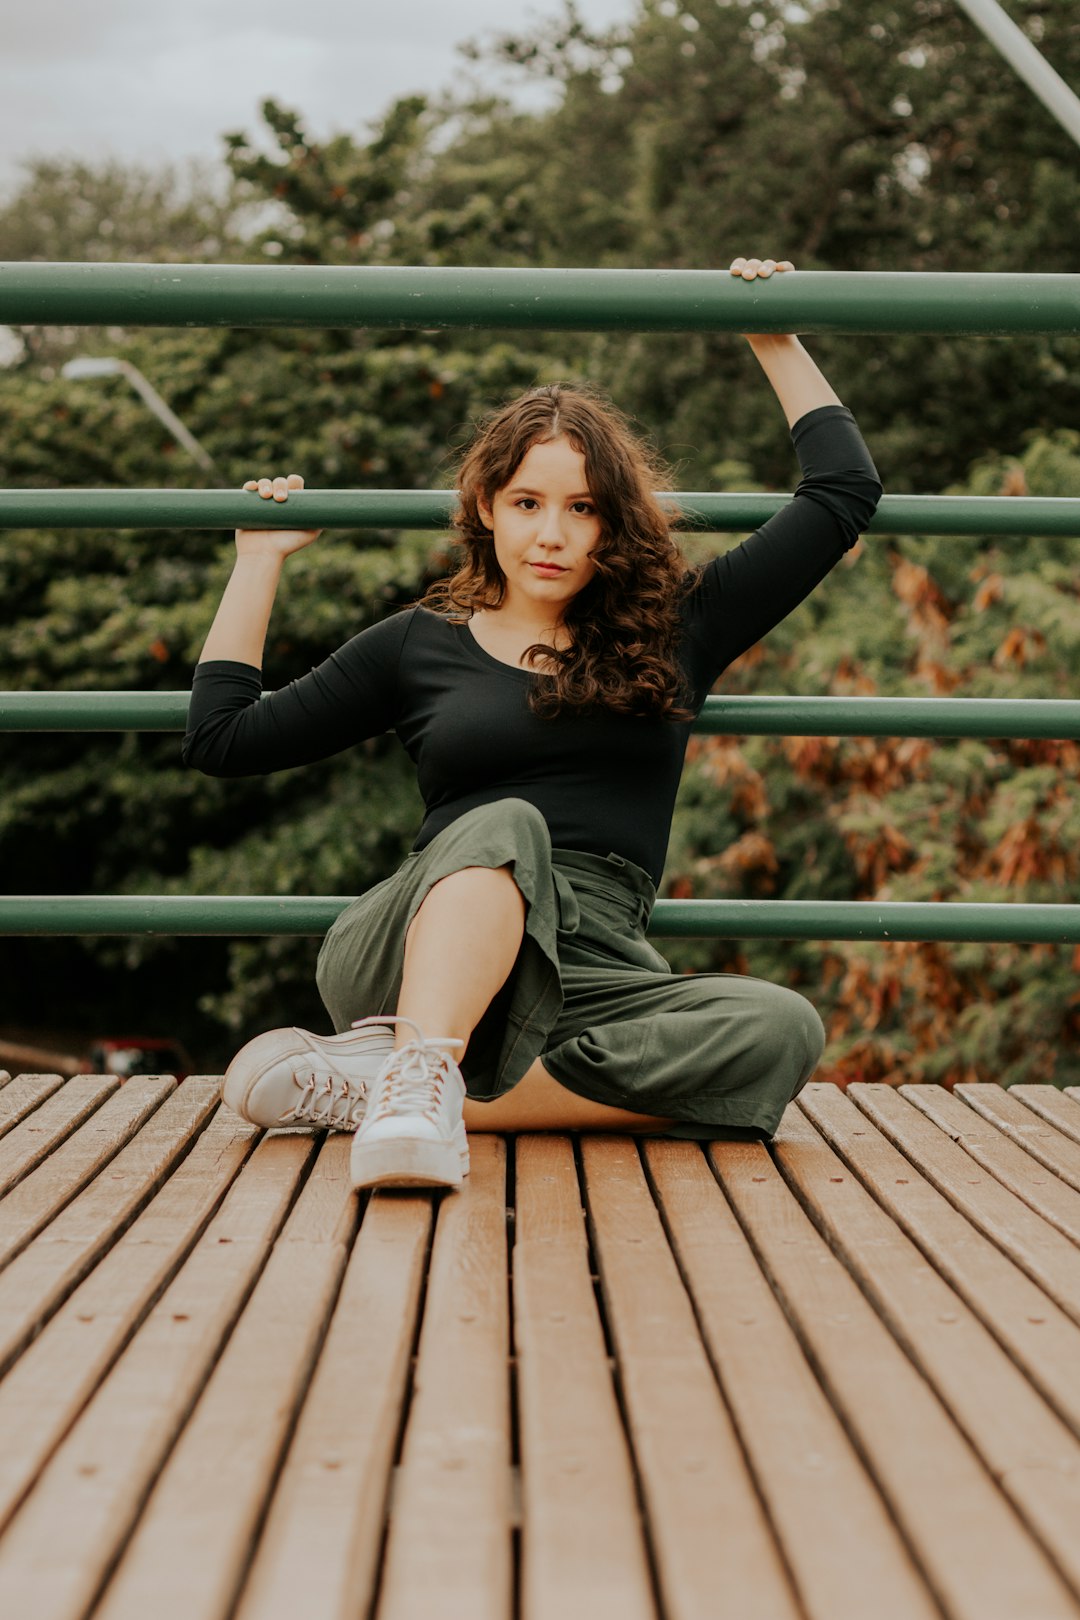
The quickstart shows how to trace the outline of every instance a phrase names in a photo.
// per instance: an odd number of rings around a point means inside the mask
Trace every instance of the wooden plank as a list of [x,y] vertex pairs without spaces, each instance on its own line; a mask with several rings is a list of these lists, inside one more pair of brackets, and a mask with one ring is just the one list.
[[378,1620],[412,1620],[435,1615],[441,1620],[509,1620],[512,1596],[511,1531],[508,1264],[505,1204],[505,1143],[501,1137],[478,1132],[470,1141],[472,1172],[459,1191],[444,1196],[439,1203],[413,1393],[391,1512]]
[[109,1165],[52,1220],[0,1275],[0,1368],[8,1365],[21,1348],[41,1327],[161,1184],[215,1106],[221,1084],[213,1079],[192,1079],[171,1094]]
[[963,1149],[952,1142],[924,1113],[892,1087],[859,1082],[848,1087],[847,1094],[913,1164],[915,1168],[1034,1280],[1052,1300],[1075,1321],[1080,1323],[1080,1250],[1015,1194],[978,1167]]
[[691,1292],[701,1329],[756,1481],[808,1620],[929,1620],[940,1613],[900,1537],[888,1511],[818,1383],[802,1349],[697,1143],[656,1139],[645,1144],[646,1161],[680,1266]]
[[[121,1350],[140,1319],[170,1279],[254,1145],[256,1129],[223,1109],[152,1203],[91,1272],[14,1365],[0,1386],[0,1526],[4,1525]],[[24,1275],[22,1297],[17,1303],[18,1319],[33,1321],[43,1314],[32,1269]],[[10,1268],[13,1273],[36,1253],[33,1247]],[[53,1278],[47,1273],[40,1283],[48,1291]]]
[[7,1071],[0,1071],[0,1137],[6,1134],[64,1084],[62,1077],[54,1074],[22,1074],[15,1082]]
[[302,1616],[346,1620],[369,1613],[375,1590],[392,1470],[417,1328],[420,1294],[431,1231],[433,1200],[429,1195],[377,1194],[370,1198],[345,1275],[326,1339],[237,1612],[237,1620],[296,1620]]
[[[779,1166],[830,1245],[862,1287],[890,1331],[927,1378],[995,1480],[1078,1595],[1080,1583],[1080,1441],[1048,1407],[996,1341],[814,1129],[805,1114],[791,1109],[774,1144]],[[839,1094],[831,1115],[857,1128],[863,1116]],[[984,1553],[992,1562],[997,1550]]]
[[155,1485],[118,1572],[95,1613],[102,1620],[143,1620],[151,1611],[157,1620],[222,1620],[231,1612],[297,1407],[303,1398],[355,1231],[358,1207],[348,1174],[351,1139],[338,1133],[324,1140],[315,1165],[197,1405]]
[[[276,1236],[316,1141],[310,1134],[263,1138],[197,1245],[56,1452],[0,1541],[0,1613],[46,1620],[81,1620],[99,1592],[173,1443],[188,1416]],[[248,1411],[253,1424],[263,1415]]]
[[625,1137],[602,1138],[582,1137],[587,1198],[609,1327],[616,1349],[619,1378],[648,1521],[663,1610],[669,1620],[794,1620],[800,1611],[703,1346],[692,1309],[643,1175],[635,1141]]
[[1009,1620],[1038,1615],[1041,1620],[1077,1620],[1077,1603],[1043,1552],[1036,1546],[955,1425],[949,1413],[904,1354],[841,1262],[834,1256],[781,1177],[766,1149],[758,1143],[720,1142],[708,1150],[723,1187],[808,1354],[832,1404],[846,1425],[934,1592],[951,1620]]
[[120,1084],[116,1076],[81,1075],[68,1080],[59,1090],[19,1124],[0,1143],[0,1195],[6,1194],[22,1178],[44,1160],[49,1153],[84,1121]]
[[995,1082],[961,1084],[953,1088],[953,1094],[983,1118],[994,1124],[1001,1133],[1021,1148],[1027,1156],[1050,1170],[1070,1187],[1080,1192],[1080,1145],[1038,1118],[1007,1090]]
[[1047,1084],[1018,1084],[1009,1088],[1010,1094],[1054,1125],[1056,1129],[1074,1141],[1080,1142],[1080,1096],[1074,1101],[1069,1092]]
[[953,1142],[1019,1198],[1072,1241],[1080,1245],[1080,1194],[997,1128],[988,1104],[982,1115],[939,1086],[904,1085],[899,1093],[928,1117]]
[[580,1189],[569,1137],[533,1135],[516,1140],[516,1215],[513,1257],[513,1292],[523,1509],[521,1602],[524,1620],[650,1620],[656,1613],[629,1449],[622,1425],[592,1281]]
[[1007,1095],[1011,1100],[1019,1102],[1054,1127],[1056,1131],[1074,1143],[1080,1143],[1080,1106],[1058,1088],[1047,1084],[1019,1084],[1009,1088]]
[[1076,1434],[1080,1434],[1080,1385],[1075,1372],[1080,1363],[1080,1329],[1041,1290],[939,1192],[914,1171],[910,1163],[867,1118],[853,1113],[854,1104],[835,1085],[812,1083],[799,1092],[798,1104],[833,1148],[860,1178],[892,1221],[912,1239],[935,1270],[965,1302]]
[[72,1135],[7,1194],[3,1202],[3,1226],[0,1235],[0,1266],[9,1262],[110,1162],[176,1087],[175,1079],[163,1076],[135,1076],[105,1102]]

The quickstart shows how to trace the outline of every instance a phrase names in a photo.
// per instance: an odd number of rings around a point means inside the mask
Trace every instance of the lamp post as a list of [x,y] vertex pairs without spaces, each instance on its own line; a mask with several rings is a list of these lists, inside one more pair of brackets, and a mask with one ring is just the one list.
[[151,411],[175,438],[204,469],[210,472],[216,471],[216,466],[210,455],[173,412],[139,369],[127,360],[116,357],[81,357],[70,360],[63,365],[61,375],[67,379],[80,380],[122,374]]
[[998,0],[958,0],[959,5],[1040,100],[1062,128],[1080,145],[1080,99],[1050,65],[1024,31],[1004,11]]

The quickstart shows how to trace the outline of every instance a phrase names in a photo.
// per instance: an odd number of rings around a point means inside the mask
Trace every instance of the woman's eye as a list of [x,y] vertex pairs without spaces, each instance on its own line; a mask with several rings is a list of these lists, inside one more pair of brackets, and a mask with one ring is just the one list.
[[596,509],[592,503],[586,502],[578,502],[574,504],[572,509],[579,515],[584,515],[589,516],[594,515]]
[[531,498],[522,498],[516,503],[520,508],[528,510],[534,509],[537,504],[535,500]]

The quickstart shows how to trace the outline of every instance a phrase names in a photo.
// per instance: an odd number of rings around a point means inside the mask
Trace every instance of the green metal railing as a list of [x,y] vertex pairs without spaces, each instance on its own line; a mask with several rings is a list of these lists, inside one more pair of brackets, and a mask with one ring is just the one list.
[[[659,900],[648,931],[651,937],[795,938],[894,941],[1002,942],[1068,944],[1080,940],[1080,905],[992,903]],[[350,896],[13,896],[0,898],[0,935],[274,935],[321,936],[354,897]]]
[[[0,490],[0,528],[105,528],[233,529],[250,523],[256,495],[237,490]],[[871,534],[1074,536],[1080,534],[1080,498],[941,496],[884,496],[868,528]],[[451,490],[307,490],[291,494],[288,503],[259,502],[259,527],[446,530],[456,502]],[[678,511],[680,527],[711,532],[744,532],[759,526],[791,500],[790,494],[664,493],[659,496],[661,503]]]
[[472,268],[0,263],[0,324],[381,328],[420,329],[475,327],[498,329],[773,332],[882,334],[903,333],[1002,335],[1080,333],[1080,276],[1073,274],[798,272],[747,283],[723,271],[669,270]]
[[[0,268],[0,324],[206,325],[437,328],[451,326],[580,330],[1005,334],[1080,334],[1080,275],[797,274],[747,284],[720,271],[549,271],[155,265],[3,264]],[[652,936],[964,941],[1069,944],[1080,942],[1080,905],[666,900],[656,903]],[[709,698],[695,729],[714,734],[1024,738],[1080,737],[1080,702],[1057,700],[867,698],[754,696]],[[351,896],[0,896],[0,934],[322,935]],[[249,520],[253,497],[234,490],[65,490],[0,491],[0,528],[68,527],[233,528]],[[894,496],[883,499],[870,531],[881,534],[1080,536],[1080,501],[1067,499]],[[183,692],[0,692],[0,731],[182,731],[188,695]],[[261,503],[259,525],[443,530],[450,520],[454,492],[427,490],[309,490],[291,497],[288,508]],[[786,502],[787,495],[683,493],[661,497],[677,507],[683,526],[720,532],[756,528]]]
[[[1080,737],[1080,700],[757,696],[708,697],[694,728],[697,732],[715,735],[872,736],[943,738],[1056,739]],[[0,732],[183,732],[189,696],[186,691],[0,692]]]

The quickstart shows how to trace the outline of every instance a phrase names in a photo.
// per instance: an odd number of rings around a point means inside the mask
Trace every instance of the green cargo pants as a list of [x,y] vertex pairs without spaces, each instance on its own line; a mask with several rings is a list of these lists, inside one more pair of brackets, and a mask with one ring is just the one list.
[[478,1025],[461,1066],[469,1096],[488,1101],[510,1090],[538,1057],[558,1083],[593,1101],[675,1121],[668,1135],[706,1139],[725,1136],[771,1138],[787,1104],[811,1075],[824,1047],[824,1031],[815,1009],[797,992],[738,974],[676,975],[644,936],[656,891],[645,871],[615,854],[605,857],[553,847],[541,812],[521,799],[505,799],[467,812],[344,911],[329,930],[319,956],[316,981],[338,1032],[360,1017],[396,1010],[407,928],[431,886],[455,871],[471,866],[510,867],[526,904],[525,933],[514,971]]

